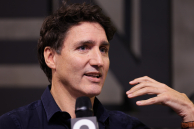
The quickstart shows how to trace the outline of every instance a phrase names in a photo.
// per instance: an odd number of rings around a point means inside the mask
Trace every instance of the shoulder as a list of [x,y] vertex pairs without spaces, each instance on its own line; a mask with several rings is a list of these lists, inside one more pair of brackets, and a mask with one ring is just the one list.
[[140,120],[138,120],[138,119],[127,114],[123,112],[119,111],[109,111],[109,119],[113,121],[113,120],[119,122],[117,121],[124,123],[132,123]]
[[37,101],[36,101],[32,103],[22,107],[18,108],[6,113],[1,116],[0,117],[0,129],[20,129],[23,123],[26,123],[23,121],[27,121],[27,120],[32,118],[34,117],[38,117],[37,112],[37,107],[38,109],[41,105],[41,101],[39,100]]
[[0,117],[0,129],[18,129],[21,127],[17,127],[14,121],[14,119],[12,119],[7,113],[1,116]]
[[119,111],[109,111],[109,122],[110,126],[112,124],[114,124],[114,126],[118,126],[119,128],[119,126],[127,129],[130,128],[145,129],[149,129],[149,128],[136,118],[129,115],[123,112]]

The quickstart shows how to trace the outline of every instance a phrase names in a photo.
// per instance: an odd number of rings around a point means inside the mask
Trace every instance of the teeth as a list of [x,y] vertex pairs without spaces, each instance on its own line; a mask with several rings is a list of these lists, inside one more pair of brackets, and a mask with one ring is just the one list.
[[86,74],[86,76],[90,76],[98,78],[101,76],[98,74]]

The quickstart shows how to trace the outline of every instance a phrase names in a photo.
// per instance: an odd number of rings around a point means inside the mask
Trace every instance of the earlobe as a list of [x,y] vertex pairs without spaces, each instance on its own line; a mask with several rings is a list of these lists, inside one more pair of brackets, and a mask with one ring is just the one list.
[[46,63],[49,68],[54,69],[55,69],[55,58],[54,60],[56,52],[50,47],[45,47],[44,52],[45,63]]

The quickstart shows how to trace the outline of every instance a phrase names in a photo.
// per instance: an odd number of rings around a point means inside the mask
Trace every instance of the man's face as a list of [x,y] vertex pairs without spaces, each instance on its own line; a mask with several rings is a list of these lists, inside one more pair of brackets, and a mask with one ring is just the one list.
[[109,68],[109,58],[108,54],[109,48],[109,43],[106,36],[105,32],[101,25],[97,23],[83,22],[78,25],[72,27],[67,33],[62,50],[61,49],[61,54],[57,54],[55,58],[55,72],[54,77],[70,94],[78,97],[85,95],[89,97],[92,97],[100,94],[102,88]]

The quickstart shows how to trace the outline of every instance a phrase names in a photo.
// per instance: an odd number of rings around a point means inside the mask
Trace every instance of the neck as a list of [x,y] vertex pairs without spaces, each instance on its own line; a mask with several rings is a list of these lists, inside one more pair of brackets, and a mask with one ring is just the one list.
[[[76,118],[75,111],[75,107],[76,99],[81,96],[78,96],[72,95],[66,88],[65,86],[61,84],[57,84],[57,85],[52,83],[51,90],[52,91],[50,91],[55,101],[61,110],[64,111],[68,112],[70,114],[71,118]],[[94,98],[96,97],[91,97],[93,98],[90,98],[92,105],[93,107],[94,102]]]

